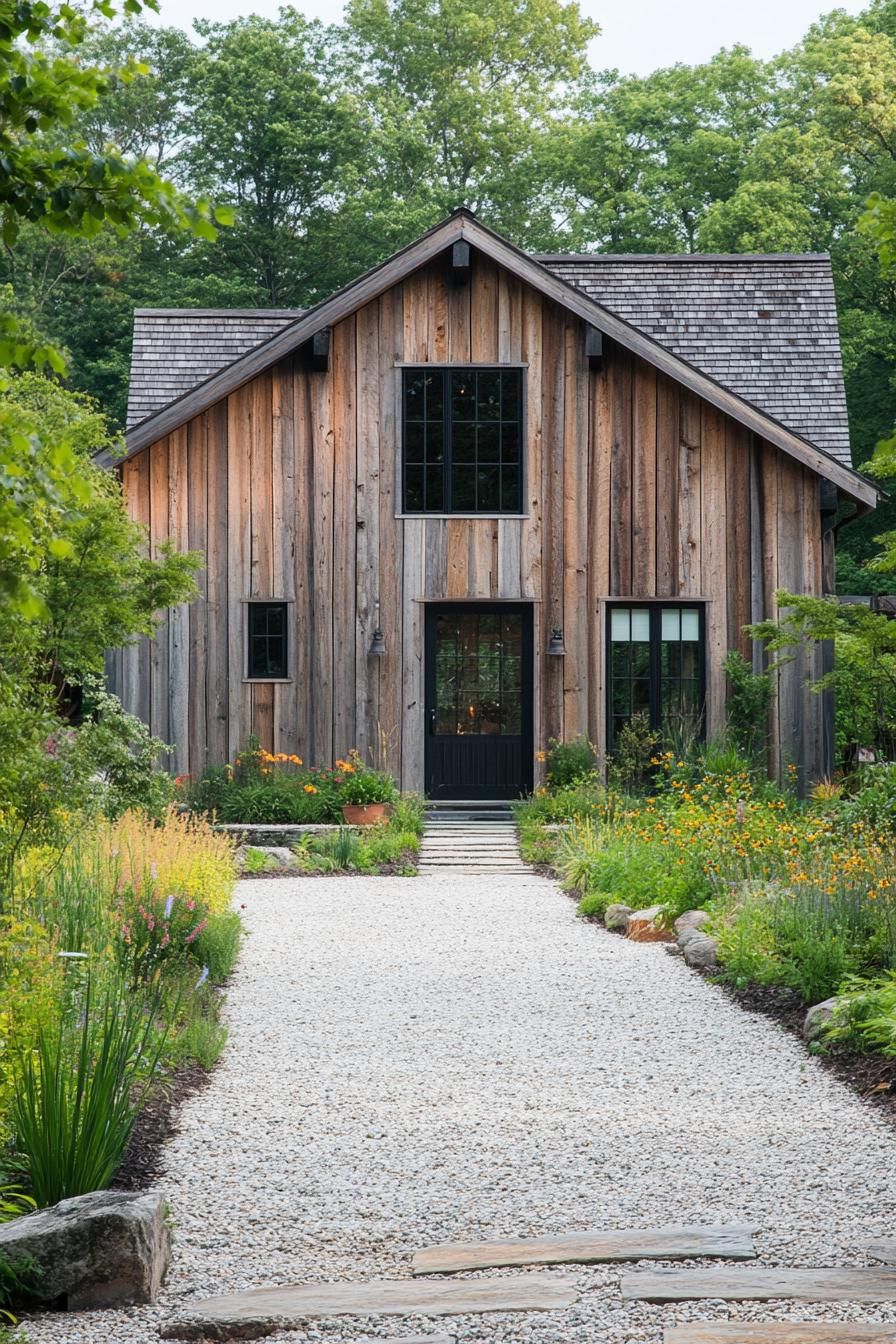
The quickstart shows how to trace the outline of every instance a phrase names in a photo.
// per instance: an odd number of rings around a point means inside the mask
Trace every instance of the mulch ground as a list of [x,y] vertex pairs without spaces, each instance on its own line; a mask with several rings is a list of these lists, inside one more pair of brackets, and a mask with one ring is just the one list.
[[165,1144],[178,1132],[180,1111],[184,1102],[191,1096],[205,1088],[211,1080],[211,1073],[193,1063],[182,1067],[159,1084],[148,1104],[139,1115],[129,1141],[122,1164],[112,1184],[112,1189],[131,1190],[145,1189],[162,1174],[162,1154]]

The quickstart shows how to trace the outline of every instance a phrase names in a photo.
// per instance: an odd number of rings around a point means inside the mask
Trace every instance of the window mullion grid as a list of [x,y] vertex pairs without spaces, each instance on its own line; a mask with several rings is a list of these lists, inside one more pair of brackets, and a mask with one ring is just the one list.
[[442,381],[443,424],[443,511],[447,513],[453,512],[452,472],[453,443],[452,438],[452,371],[444,368],[441,372]]
[[650,616],[650,653],[649,657],[650,675],[650,726],[655,731],[661,730],[662,708],[662,692],[661,679],[662,675],[661,654],[661,606],[654,605],[649,608]]

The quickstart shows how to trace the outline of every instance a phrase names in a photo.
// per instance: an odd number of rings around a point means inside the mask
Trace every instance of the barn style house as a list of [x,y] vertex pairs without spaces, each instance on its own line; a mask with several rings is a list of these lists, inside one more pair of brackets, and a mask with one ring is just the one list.
[[[864,513],[876,503],[876,487],[852,469],[831,270],[827,256],[526,255],[461,209],[387,261],[308,311],[137,311],[126,457],[118,463],[132,515],[147,525],[153,546],[168,538],[205,556],[198,601],[170,610],[156,637],[109,656],[113,688],[173,749],[178,774],[231,760],[253,732],[266,747],[327,765],[353,747],[399,776],[402,786],[446,798],[509,798],[532,788],[547,741],[587,735],[604,753],[633,712],[676,734],[716,733],[726,725],[724,658],[730,648],[752,655],[744,626],[774,613],[777,588],[820,595],[833,590],[834,529],[840,500]],[[771,725],[773,764],[796,763],[804,782],[831,769],[830,706],[804,683],[822,670],[824,651],[806,652],[780,672]]]

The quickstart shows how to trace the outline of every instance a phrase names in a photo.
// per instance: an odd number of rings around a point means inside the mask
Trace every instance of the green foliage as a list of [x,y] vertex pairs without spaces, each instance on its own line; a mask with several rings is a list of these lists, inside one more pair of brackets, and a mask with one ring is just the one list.
[[158,996],[136,994],[132,988],[111,981],[98,993],[88,973],[81,992],[72,993],[71,1002],[61,1004],[54,1022],[38,1026],[33,1049],[23,1050],[17,1062],[17,1088],[12,1112],[17,1148],[27,1157],[30,1188],[39,1207],[46,1207],[68,1197],[106,1188],[117,1170],[143,1098],[159,1068],[166,1035],[157,1029]]
[[33,1211],[35,1207],[35,1202],[27,1193],[17,1186],[0,1186],[0,1223],[7,1222]]
[[584,918],[596,920],[602,920],[609,906],[615,900],[611,893],[599,891],[592,891],[582,897],[577,906],[577,913]]
[[832,1018],[824,1032],[824,1039],[828,1042],[890,1057],[896,1057],[896,972],[892,971],[877,981],[855,980],[847,982],[837,1000]]
[[386,872],[398,875],[413,875],[423,826],[423,800],[411,797],[399,800],[390,818],[384,823],[359,828],[341,827],[335,832],[304,836],[294,849],[299,870],[309,873],[352,872],[372,874]]
[[660,743],[660,736],[652,727],[645,711],[633,715],[623,726],[617,735],[612,752],[607,757],[607,777],[610,784],[622,793],[637,793],[649,785],[652,775],[651,765]]
[[546,759],[546,780],[551,789],[562,788],[574,784],[594,772],[597,762],[597,755],[594,747],[583,735],[568,742],[551,739]]
[[883,755],[890,755],[896,747],[896,623],[862,605],[842,605],[834,599],[818,598],[778,591],[779,617],[750,627],[751,636],[761,640],[779,663],[798,657],[809,642],[833,641],[835,655],[833,671],[811,683],[815,692],[835,691],[837,746],[842,756],[852,744],[874,747]]
[[[80,49],[89,35],[91,21],[116,13],[108,0],[95,0],[82,12],[66,4],[26,5],[8,9],[0,33],[0,83],[4,112],[0,135],[0,235],[7,250],[14,247],[25,221],[42,235],[86,239],[97,235],[104,225],[123,235],[141,226],[167,231],[190,230],[198,237],[214,238],[224,217],[203,200],[192,205],[142,159],[125,157],[113,144],[89,147],[74,125],[109,91],[113,73],[82,59]],[[32,617],[44,606],[30,579],[46,553],[57,559],[72,555],[71,540],[62,534],[62,524],[73,526],[92,493],[89,468],[68,437],[42,435],[39,421],[0,402],[0,610]],[[64,372],[66,360],[51,343],[33,339],[29,323],[7,306],[0,312],[0,391],[9,372],[32,369]],[[138,14],[141,0],[126,0],[125,9]]]
[[[263,750],[256,739],[252,738],[237,756],[233,766],[209,766],[197,780],[185,779],[181,786],[181,795],[189,807],[196,812],[214,813],[220,822],[246,825],[283,824],[291,825],[342,822],[342,805],[386,802],[394,805],[398,797],[395,782],[388,773],[368,767],[356,751],[330,768],[304,767],[298,756],[274,755]],[[406,815],[409,821],[414,804],[408,802]]]
[[243,852],[242,866],[245,873],[254,875],[265,871],[276,865],[272,864],[272,856],[260,849],[249,846]]
[[220,1000],[219,993],[209,986],[205,985],[193,991],[189,1001],[189,1008],[171,1044],[169,1055],[170,1063],[175,1066],[194,1064],[209,1072],[217,1062],[227,1040],[228,1031],[219,1018]]
[[896,764],[862,765],[850,781],[850,791],[840,806],[840,814],[846,823],[864,825],[879,831],[896,832]]
[[773,692],[772,676],[767,672],[757,673],[738,650],[729,650],[723,664],[728,683],[727,714],[727,730],[732,741],[748,760],[757,761],[765,753],[768,737],[768,718]]
[[367,766],[357,752],[353,750],[346,761],[337,760],[336,768],[342,775],[339,793],[340,804],[359,806],[376,803],[391,803],[397,795],[396,783],[388,773]]

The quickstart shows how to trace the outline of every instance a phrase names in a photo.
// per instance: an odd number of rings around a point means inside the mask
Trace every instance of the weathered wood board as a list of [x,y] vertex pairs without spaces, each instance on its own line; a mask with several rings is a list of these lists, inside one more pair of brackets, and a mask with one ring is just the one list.
[[657,1302],[714,1299],[733,1301],[748,1300],[795,1300],[809,1302],[847,1301],[862,1302],[896,1302],[896,1270],[882,1269],[806,1268],[789,1269],[720,1267],[710,1269],[658,1270],[634,1272],[623,1277],[621,1286],[623,1299]]
[[600,1231],[554,1235],[545,1237],[451,1244],[429,1248],[414,1253],[411,1267],[414,1274],[449,1273],[485,1268],[537,1264],[587,1263],[652,1259],[687,1259],[717,1255],[729,1259],[752,1259],[755,1255],[751,1226],[727,1226],[671,1226],[657,1229]]
[[197,1302],[161,1327],[161,1338],[205,1339],[254,1338],[280,1330],[299,1327],[307,1318],[343,1315],[456,1315],[472,1313],[564,1310],[579,1298],[574,1279],[552,1274],[527,1274],[491,1280],[438,1281],[420,1282],[410,1280],[309,1284],[263,1288]]
[[852,1322],[794,1322],[744,1323],[730,1322],[699,1322],[669,1328],[664,1331],[664,1344],[896,1344],[896,1324],[863,1324]]

